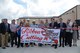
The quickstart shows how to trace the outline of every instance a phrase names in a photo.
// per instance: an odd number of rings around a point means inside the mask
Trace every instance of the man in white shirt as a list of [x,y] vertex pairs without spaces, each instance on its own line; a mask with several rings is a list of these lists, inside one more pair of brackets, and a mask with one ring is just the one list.
[[14,41],[15,39],[15,45],[17,45],[17,25],[15,24],[15,20],[12,20],[12,22],[10,26],[11,34],[11,47],[13,47]]
[[69,45],[70,48],[72,45],[72,23],[70,19],[68,19],[66,25],[67,26],[65,38],[65,46],[68,45]]

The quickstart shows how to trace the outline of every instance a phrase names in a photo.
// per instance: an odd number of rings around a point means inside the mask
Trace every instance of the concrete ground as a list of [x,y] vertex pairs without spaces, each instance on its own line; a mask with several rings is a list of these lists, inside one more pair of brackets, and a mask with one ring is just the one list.
[[80,40],[78,40],[78,46],[77,47],[71,46],[73,47],[66,46],[63,48],[64,47],[59,47],[56,49],[52,48],[54,47],[49,46],[37,47],[39,46],[31,47],[22,47],[24,48],[19,47],[21,48],[11,47],[4,49],[0,48],[0,53],[80,53]]

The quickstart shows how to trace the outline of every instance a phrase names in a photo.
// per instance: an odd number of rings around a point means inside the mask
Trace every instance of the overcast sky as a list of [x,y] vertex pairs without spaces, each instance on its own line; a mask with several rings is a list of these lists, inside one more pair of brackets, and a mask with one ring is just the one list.
[[5,18],[9,19],[10,20],[14,18],[16,19],[20,17],[27,16],[41,16],[39,17],[44,16],[57,16],[63,13],[73,7],[80,4],[80,0],[0,0],[0,19]]

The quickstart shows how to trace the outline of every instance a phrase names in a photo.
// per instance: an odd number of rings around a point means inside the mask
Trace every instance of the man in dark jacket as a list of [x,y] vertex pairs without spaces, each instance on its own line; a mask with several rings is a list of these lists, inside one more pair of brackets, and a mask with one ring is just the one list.
[[[0,48],[1,46],[1,29],[0,31]],[[1,22],[0,24],[0,30],[1,28]]]
[[62,20],[64,19],[60,18],[59,21],[61,22],[57,25],[59,26],[57,27],[61,29],[60,33],[59,42],[60,45],[59,46],[60,48],[62,44],[62,47],[64,47],[65,39],[66,29],[65,31],[66,25]]
[[[52,18],[51,19],[51,23],[49,24],[49,28],[52,29],[56,29],[58,25],[58,23],[54,21],[56,20]],[[57,44],[53,44],[51,45],[56,47],[54,48],[57,48]],[[53,41],[54,41],[54,40],[53,39]]]
[[7,19],[3,19],[1,24],[0,25],[0,29],[2,41],[1,40],[2,44],[2,48],[5,49],[6,47],[10,47],[8,45],[8,38],[9,34],[8,34],[10,31],[10,24],[7,23]]
[[53,29],[56,28],[57,28],[58,23],[54,21],[56,20],[52,18],[51,19],[51,23],[49,24],[49,28]]

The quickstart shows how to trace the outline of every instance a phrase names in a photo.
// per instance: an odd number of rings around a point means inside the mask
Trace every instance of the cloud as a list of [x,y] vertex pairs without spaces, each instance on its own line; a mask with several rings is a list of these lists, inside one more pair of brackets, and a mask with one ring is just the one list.
[[[11,0],[7,3],[8,4],[1,7],[0,15],[2,15],[1,18],[7,18],[11,17],[11,19],[18,17],[17,18],[20,16],[22,16],[20,15],[26,12],[26,9],[22,7],[24,6],[20,5],[19,5],[15,3]],[[4,4],[7,4],[5,2],[4,0]]]
[[26,3],[21,0],[14,0],[12,1],[18,4],[23,6],[21,7],[27,8],[27,3]]
[[71,8],[79,4],[80,3],[79,0],[0,0],[0,19],[4,18],[8,18],[10,20],[15,18],[16,19],[20,17],[27,16],[57,16],[61,14]]
[[80,3],[80,0],[76,0],[79,1]]

